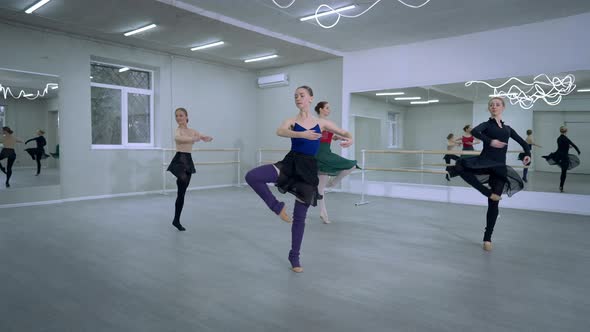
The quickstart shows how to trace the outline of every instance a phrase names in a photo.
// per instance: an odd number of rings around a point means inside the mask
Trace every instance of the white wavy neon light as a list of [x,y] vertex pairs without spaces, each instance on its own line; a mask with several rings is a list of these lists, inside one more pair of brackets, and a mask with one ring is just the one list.
[[[349,18],[356,18],[364,14],[370,10],[382,0],[377,0],[373,3],[366,9],[359,14],[353,15],[342,14],[332,7],[326,4],[322,4],[318,6],[315,12],[316,18],[315,16],[316,23],[323,28],[328,29],[333,27],[337,25],[342,17]],[[329,25],[325,25],[321,22],[317,16],[323,8],[327,8],[327,11],[321,13],[331,13],[337,15],[337,17],[334,23]],[[422,4],[418,5],[412,5],[407,3],[402,0],[396,0],[407,7],[416,9],[424,6],[432,0],[425,0]],[[289,4],[285,5],[280,5],[276,0],[272,0],[274,4],[281,8],[285,9],[290,7],[294,4],[296,0],[292,0]]]
[[[570,94],[576,88],[574,75],[570,74],[566,75],[563,79],[556,77],[551,78],[545,74],[535,76],[532,83],[526,83],[516,77],[512,77],[502,84],[498,86],[494,86],[484,81],[467,81],[464,86],[469,86],[475,83],[484,84],[495,90],[492,95],[502,97],[507,97],[512,105],[518,104],[521,108],[526,109],[532,108],[535,102],[541,99],[549,105],[554,106],[560,103],[563,96]],[[524,89],[520,86],[510,83],[515,80],[520,85],[525,86]],[[509,88],[506,91],[504,87],[510,84]]]
[[50,83],[46,84],[45,89],[41,91],[38,89],[36,94],[30,93],[26,93],[23,89],[16,95],[11,91],[10,87],[5,87],[0,82],[0,94],[2,94],[5,100],[9,94],[12,98],[16,99],[25,98],[29,100],[34,100],[40,97],[44,97],[48,92],[49,89],[58,89],[58,83]]

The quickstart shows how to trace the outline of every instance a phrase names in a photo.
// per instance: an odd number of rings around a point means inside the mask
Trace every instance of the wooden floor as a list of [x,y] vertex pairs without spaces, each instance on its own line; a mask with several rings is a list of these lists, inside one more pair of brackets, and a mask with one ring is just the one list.
[[[369,205],[355,207],[356,195],[329,193],[327,199],[332,225],[320,224],[317,208],[310,208],[301,259],[305,271],[300,274],[291,273],[287,259],[290,243],[290,228],[269,211],[249,188],[189,192],[182,220],[188,232],[178,232],[170,225],[175,197],[155,195],[0,210],[0,331],[426,331],[587,331],[590,321],[590,249],[587,239],[590,229],[589,217],[508,209],[502,210],[494,236],[494,251],[485,253],[480,247],[486,208],[374,197]],[[292,205],[292,197],[284,195],[285,199]]]

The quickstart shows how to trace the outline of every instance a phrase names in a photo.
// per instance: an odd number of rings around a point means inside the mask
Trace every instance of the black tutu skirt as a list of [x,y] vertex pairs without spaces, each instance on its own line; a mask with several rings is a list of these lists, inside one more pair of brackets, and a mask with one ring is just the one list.
[[28,148],[24,150],[30,155],[33,160],[35,160],[38,158],[40,158],[40,160],[46,159],[49,155],[45,154],[45,152],[44,148]]
[[196,173],[196,168],[195,170],[194,164],[191,153],[180,152],[177,152],[166,170],[169,171],[177,177],[187,174],[191,174]]
[[280,170],[280,174],[277,180],[276,186],[281,193],[289,192],[301,201],[308,205],[317,206],[317,200],[323,198],[319,195],[317,187],[319,183],[317,162],[314,156],[307,155],[291,151],[281,160],[274,165]]
[[551,165],[557,165],[561,166],[563,165],[567,165],[567,169],[570,170],[580,165],[580,161],[577,155],[569,154],[566,156],[557,154],[555,152],[545,156],[541,156]]
[[504,181],[505,183],[502,193],[511,196],[520,191],[525,187],[521,177],[512,167],[508,166],[503,163],[479,157],[478,155],[470,158],[460,158],[457,162],[455,166],[447,167],[448,172],[451,177],[459,176],[465,173],[470,173],[474,175],[481,184],[489,186],[490,178],[493,176]]

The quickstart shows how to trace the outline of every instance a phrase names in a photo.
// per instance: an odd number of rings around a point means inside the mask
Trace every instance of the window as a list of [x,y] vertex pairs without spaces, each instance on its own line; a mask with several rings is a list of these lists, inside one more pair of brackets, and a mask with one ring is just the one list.
[[134,68],[121,72],[122,66],[100,63],[91,63],[91,104],[92,142],[93,148],[136,147],[144,147],[153,146],[154,136],[153,75],[151,71]]
[[5,121],[6,107],[2,105],[0,105],[0,127],[4,127],[6,122]]
[[388,142],[389,148],[399,148],[399,134],[400,136],[399,129],[399,113],[392,112],[388,112],[387,126],[388,128]]

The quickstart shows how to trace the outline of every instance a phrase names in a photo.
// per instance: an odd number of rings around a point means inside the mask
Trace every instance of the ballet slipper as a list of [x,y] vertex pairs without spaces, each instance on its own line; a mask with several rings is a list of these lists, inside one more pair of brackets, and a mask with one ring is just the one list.
[[491,242],[489,241],[484,241],[483,244],[483,249],[486,251],[491,251],[493,247]]
[[495,201],[500,201],[502,199],[501,196],[496,194],[492,193],[489,198],[490,200]]

